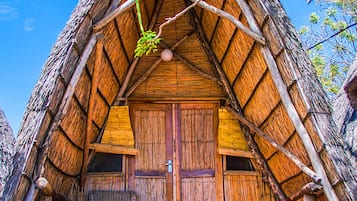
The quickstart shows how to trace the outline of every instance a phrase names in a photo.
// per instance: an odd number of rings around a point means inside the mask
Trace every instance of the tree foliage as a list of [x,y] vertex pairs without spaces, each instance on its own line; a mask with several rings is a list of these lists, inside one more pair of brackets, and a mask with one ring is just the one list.
[[299,31],[302,37],[303,45],[307,50],[319,78],[329,96],[332,97],[337,94],[344,80],[349,67],[353,62],[356,56],[357,50],[357,0],[320,0],[315,2],[320,8],[320,11],[311,13],[308,24],[301,27],[300,31]]

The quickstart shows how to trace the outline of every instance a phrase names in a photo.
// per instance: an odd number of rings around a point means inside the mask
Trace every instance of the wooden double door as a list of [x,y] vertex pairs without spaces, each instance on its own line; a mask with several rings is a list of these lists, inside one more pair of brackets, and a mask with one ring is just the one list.
[[139,150],[139,154],[133,158],[129,164],[129,189],[133,190],[137,193],[139,201],[171,201],[175,200],[190,201],[200,201],[221,200],[222,194],[221,190],[223,181],[222,180],[221,160],[216,152],[217,140],[217,103],[197,103],[193,104],[173,103],[163,104],[130,104],[135,139],[135,146]]

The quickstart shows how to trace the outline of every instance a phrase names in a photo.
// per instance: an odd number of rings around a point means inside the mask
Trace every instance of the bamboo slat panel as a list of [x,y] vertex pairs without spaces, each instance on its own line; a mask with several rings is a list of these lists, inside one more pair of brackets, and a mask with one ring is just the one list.
[[303,163],[307,165],[310,164],[310,160],[308,155],[306,151],[304,146],[303,145],[302,141],[297,133],[293,133],[295,134],[290,138],[288,142],[284,147],[300,159]]
[[86,16],[83,21],[81,25],[76,33],[75,38],[76,44],[79,50],[79,52],[83,52],[84,49],[89,37],[92,30],[91,28],[93,21],[93,16],[89,17],[90,16]]
[[89,75],[86,71],[83,71],[76,86],[75,94],[82,108],[87,111],[88,110],[89,96],[91,88],[91,84],[87,84],[91,82],[91,79]]
[[54,114],[56,113],[58,109],[63,96],[65,92],[66,88],[65,84],[62,79],[57,79],[56,84],[54,89],[53,94],[50,101],[48,102],[49,104],[47,108],[47,110],[51,111],[52,114]]
[[69,177],[65,175],[64,175],[56,169],[47,161],[46,162],[44,167],[45,171],[43,176],[45,177],[55,190],[58,194],[64,195],[71,200],[77,200],[78,193],[79,189],[79,185],[77,177]]
[[246,141],[238,121],[235,119],[233,117],[226,109],[219,109],[219,116],[218,137],[218,147],[221,148],[228,148],[242,150],[248,151],[249,150],[248,145]]
[[[215,27],[218,19],[218,16],[217,15],[203,9],[201,23],[207,39],[210,39],[212,36],[214,32]],[[222,7],[223,1],[211,0],[207,0],[206,2],[211,5],[216,7],[217,8],[221,9]]]
[[93,21],[93,23],[95,23],[99,21],[102,17],[108,7],[110,2],[112,2],[109,0],[103,0],[103,3],[99,4],[94,4],[90,10],[88,14],[88,15],[92,17]]
[[109,191],[124,191],[125,189],[125,179],[123,175],[119,175],[107,174],[109,175],[103,174],[94,174],[96,175],[91,174],[87,174],[86,179],[85,189],[88,191],[108,190]]
[[99,76],[97,85],[104,98],[107,100],[105,101],[111,104],[114,101],[119,90],[119,84],[116,78],[116,76],[112,70],[110,65],[111,65],[107,58],[104,56],[102,59],[101,66],[101,70]]
[[262,184],[257,175],[225,175],[224,178],[224,187],[225,201],[247,201],[260,200],[263,188]]
[[51,148],[48,153],[48,156],[55,166],[62,170],[64,172],[70,175],[77,175],[80,173],[82,166],[83,154],[84,153],[72,144],[68,140],[60,130],[56,130],[54,134],[53,133],[53,138],[49,145]]
[[152,170],[157,171],[165,171],[167,167],[163,165],[166,159],[166,143],[165,139],[166,133],[166,111],[154,110],[144,110],[142,111],[136,111],[135,114],[134,126],[135,140],[135,145],[139,152],[135,159],[135,170],[148,171]]
[[178,47],[177,52],[179,53],[196,66],[201,70],[209,74],[214,75],[215,73],[212,66],[209,62],[209,60],[203,49],[201,44],[196,34],[192,34],[192,35]]
[[[322,159],[324,163],[324,167],[327,171],[326,170],[328,178],[331,182],[331,183],[335,183],[340,180],[340,179],[329,156],[326,149],[325,149],[320,153],[321,159]],[[355,168],[356,170],[356,167]]]
[[92,117],[94,122],[100,127],[102,127],[108,114],[110,107],[106,101],[98,94],[100,93],[93,94],[94,96],[94,105],[93,117]]
[[[286,111],[284,106],[281,104],[279,104],[270,115],[268,118],[261,127],[262,130],[278,143],[282,145],[282,144],[286,144],[285,143],[294,132],[295,128],[291,121],[290,122],[289,117]],[[271,155],[266,155],[264,156],[268,157]]]
[[[163,28],[162,37],[164,42],[170,45],[172,45],[177,39],[182,37],[188,33],[192,28],[189,23],[189,16],[187,15],[183,15],[176,20],[169,24]],[[166,1],[164,0],[161,7],[161,11],[158,17],[158,19],[155,27],[154,30],[158,30],[159,27],[161,23],[165,22],[167,17],[171,17],[176,15],[177,13],[181,11],[186,7],[184,1]]]
[[129,65],[125,55],[126,53],[121,44],[121,42],[118,34],[120,30],[117,30],[116,22],[115,20],[108,25],[107,25],[103,31],[104,39],[104,47],[107,54],[109,58],[111,65],[112,65],[116,75],[120,81],[122,83],[124,79],[125,73]]
[[301,119],[304,119],[306,116],[308,112],[306,105],[302,99],[302,98],[296,84],[295,84],[290,88],[289,92],[291,96],[291,98],[296,109]]
[[83,148],[84,146],[84,142],[86,127],[86,115],[79,105],[77,101],[75,101],[72,97],[72,99],[69,104],[68,111],[68,112],[65,119],[64,117],[63,119],[60,126],[71,140],[72,141],[78,146]]
[[[269,47],[273,55],[277,55],[282,48],[284,48],[282,44],[280,35],[279,34],[276,29],[272,28],[272,21],[270,20],[266,23],[265,23],[262,29],[263,34],[266,39],[268,47]],[[288,67],[287,65],[286,67]]]
[[[262,130],[278,143],[283,146],[292,134],[293,135],[295,129],[290,121],[282,121],[279,119],[288,119],[287,114],[283,106],[279,105],[277,109],[275,110],[274,111],[267,121],[263,124],[262,129]],[[265,158],[269,158],[276,151],[278,151],[273,146],[264,139],[257,135],[254,138],[259,147],[260,151],[261,151]]]
[[[175,59],[171,60],[173,61],[167,62],[162,62],[151,74],[148,79],[141,84],[130,97],[222,97],[222,92],[218,84],[213,81],[203,77],[196,72],[192,70],[187,67],[181,62]],[[141,68],[141,62],[139,68]]]
[[118,17],[116,19],[121,37],[124,45],[125,50],[127,53],[129,58],[133,58],[134,56],[134,51],[136,47],[137,40],[139,39],[139,30],[137,29],[136,18],[133,14],[132,10],[128,10],[123,13]]
[[[237,30],[236,34],[231,38],[231,43],[232,43],[226,53],[221,65],[223,69],[227,76],[227,77],[231,84],[232,84],[234,80],[235,80],[237,75],[241,70],[244,64],[244,63],[249,56],[250,52],[253,47],[254,43],[254,39],[253,39],[240,30]],[[243,17],[242,22],[244,22],[245,18],[244,19]]]
[[65,67],[62,68],[60,73],[63,78],[65,83],[69,83],[70,80],[72,75],[73,75],[76,65],[77,66],[79,59],[79,54],[74,49],[74,44],[72,44],[73,46],[73,48],[69,51],[67,55],[66,55],[68,59],[67,60],[67,64],[66,62]]
[[213,177],[207,177],[203,178],[182,178],[181,188],[182,192],[182,195],[181,200],[194,201],[215,201],[216,199],[216,191],[215,178]]
[[181,168],[184,170],[215,169],[215,154],[216,150],[215,146],[214,117],[214,113],[212,109],[192,109],[186,108],[188,109],[181,109],[181,144],[182,148],[181,159]]
[[[230,42],[232,36],[236,28],[236,26],[228,20],[223,18],[220,18],[217,23],[216,31],[213,36],[211,44],[211,46],[218,60],[221,61],[226,50]],[[240,9],[234,9],[231,1],[227,1],[227,3],[225,3],[224,10],[225,11],[231,14],[237,18],[239,18],[240,13]]]
[[261,25],[263,24],[264,20],[264,19],[266,15],[265,9],[263,8],[262,7],[260,3],[262,1],[258,1],[254,0],[255,1],[247,1],[247,2],[249,5],[258,24]]
[[311,182],[311,178],[305,174],[303,173],[301,173],[301,174],[286,181],[281,184],[282,189],[286,194],[289,198],[291,196],[298,191],[305,185],[310,182]]
[[275,60],[277,64],[278,68],[283,79],[285,84],[288,86],[294,81],[295,77],[291,69],[291,68],[288,67],[289,65],[288,61],[285,55],[283,54],[279,54],[276,58]]
[[[253,95],[247,104],[245,110],[244,108],[244,113],[248,119],[249,119],[255,123],[255,125],[259,125],[269,116],[271,112],[276,106],[279,103],[280,99],[280,95],[277,90],[275,86],[275,84],[272,78],[270,73],[267,73],[263,79],[260,82],[255,91]],[[284,122],[284,119],[280,120]]]
[[[177,95],[175,96],[182,97],[219,97],[223,95],[220,87],[216,82],[203,77],[196,72],[192,70],[187,68],[184,64],[179,61],[176,62],[177,70],[178,74],[177,75]],[[208,67],[208,62],[206,64]]]
[[136,189],[139,189],[135,192],[137,193],[138,201],[165,201],[167,200],[166,195],[166,179],[164,178],[136,178],[135,181]]
[[321,150],[323,146],[324,146],[322,141],[316,132],[315,127],[314,128],[313,123],[311,118],[312,118],[310,115],[309,118],[308,116],[304,122],[304,125],[310,135],[312,141],[315,146],[316,150]]
[[241,73],[233,87],[234,91],[241,106],[244,106],[248,100],[254,89],[263,75],[267,67],[265,61],[260,52],[260,51],[259,47],[255,46]]
[[108,117],[106,126],[101,141],[101,143],[105,144],[118,145],[134,147],[134,137],[129,114],[129,110],[128,106],[112,106],[110,109]]
[[145,6],[146,6],[148,17],[149,15],[149,19],[151,19],[154,11],[154,9],[156,5],[155,0],[145,0],[143,1]]
[[268,164],[272,172],[276,178],[279,183],[285,181],[301,172],[300,168],[299,168],[286,156],[280,152],[277,152],[276,154],[271,157],[272,158],[268,160]]

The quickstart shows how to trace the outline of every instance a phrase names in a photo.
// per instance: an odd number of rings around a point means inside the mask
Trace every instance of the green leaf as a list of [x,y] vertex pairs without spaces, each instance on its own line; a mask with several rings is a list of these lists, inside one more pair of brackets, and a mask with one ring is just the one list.
[[315,12],[311,13],[311,14],[309,18],[309,22],[313,24],[317,24],[318,23],[320,18],[317,14],[318,13]]

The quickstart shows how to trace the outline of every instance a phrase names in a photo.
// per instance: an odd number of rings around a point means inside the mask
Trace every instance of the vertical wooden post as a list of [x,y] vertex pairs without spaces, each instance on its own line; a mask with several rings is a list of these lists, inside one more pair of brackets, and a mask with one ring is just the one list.
[[215,142],[215,146],[217,151],[215,153],[215,171],[216,191],[216,200],[224,200],[224,181],[223,174],[222,155],[218,153],[218,127],[219,121],[218,108],[219,108],[218,104],[215,104],[214,107],[214,122]]
[[98,85],[98,79],[101,65],[103,56],[103,37],[100,33],[97,37],[97,39],[95,59],[95,63],[93,69],[91,86],[91,90],[89,95],[89,99],[87,115],[86,127],[85,140],[84,150],[83,161],[81,176],[81,186],[84,187],[86,179],[86,174],[88,166],[89,155],[90,135],[92,132],[92,124],[95,99]]
[[[269,48],[264,44],[261,48],[261,52],[272,76],[281,98],[281,100],[297,132],[300,137],[309,156],[312,165],[315,170],[322,180],[321,183],[323,187],[325,194],[329,201],[339,200],[330,182],[329,181],[318,153],[317,152],[307,131],[297,112],[295,107],[293,103],[278,69],[277,65],[271,52]],[[261,35],[263,35],[253,14],[249,6],[245,0],[236,0],[242,11],[246,18],[249,25],[252,30]]]

